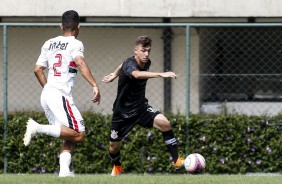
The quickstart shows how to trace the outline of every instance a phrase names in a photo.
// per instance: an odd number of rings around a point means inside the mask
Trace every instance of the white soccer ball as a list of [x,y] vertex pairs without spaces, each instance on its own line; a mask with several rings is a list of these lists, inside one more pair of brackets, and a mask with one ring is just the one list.
[[188,155],[185,160],[184,164],[186,171],[187,171],[192,174],[198,174],[204,171],[206,165],[205,160],[205,159],[201,154],[197,153],[193,153],[189,155]]

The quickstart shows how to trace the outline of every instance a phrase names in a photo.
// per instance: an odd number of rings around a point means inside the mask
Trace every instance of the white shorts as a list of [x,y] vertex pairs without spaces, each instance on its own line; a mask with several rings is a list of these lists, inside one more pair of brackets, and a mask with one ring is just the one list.
[[49,124],[59,125],[63,125],[72,129],[76,131],[77,132],[81,132],[85,131],[85,125],[82,117],[79,111],[75,105],[73,101],[73,100],[72,96],[68,96],[56,89],[52,88],[48,88],[46,89],[44,88],[41,95],[41,105],[43,108],[46,116],[49,122]]

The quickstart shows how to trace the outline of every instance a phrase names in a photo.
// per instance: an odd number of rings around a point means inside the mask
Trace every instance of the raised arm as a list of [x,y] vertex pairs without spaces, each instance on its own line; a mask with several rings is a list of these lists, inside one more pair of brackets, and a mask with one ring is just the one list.
[[90,100],[95,103],[96,101],[99,105],[100,103],[100,98],[101,100],[99,87],[90,70],[88,66],[85,61],[84,57],[80,56],[76,56],[78,57],[75,57],[75,61],[76,65],[79,69],[82,75],[90,84],[93,88],[94,97]]
[[121,71],[122,64],[120,64],[113,73],[111,73],[103,77],[102,81],[106,83],[112,82],[114,80],[120,75]]

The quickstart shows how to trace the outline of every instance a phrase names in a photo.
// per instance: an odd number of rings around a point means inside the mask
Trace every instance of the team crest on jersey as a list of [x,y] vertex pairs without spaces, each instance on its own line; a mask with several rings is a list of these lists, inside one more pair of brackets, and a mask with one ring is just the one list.
[[111,131],[111,138],[113,139],[117,139],[118,137],[118,131],[112,130]]
[[83,120],[81,120],[80,123],[82,126],[85,126],[85,124]]

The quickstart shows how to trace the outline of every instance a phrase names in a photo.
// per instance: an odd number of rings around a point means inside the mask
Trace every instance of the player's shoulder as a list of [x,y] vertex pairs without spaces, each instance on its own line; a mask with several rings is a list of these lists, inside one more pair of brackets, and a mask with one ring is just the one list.
[[63,37],[61,36],[55,36],[57,37],[53,37],[47,40],[45,43],[48,42],[46,43],[50,42],[53,42],[61,39]]
[[74,38],[72,41],[78,44],[82,44],[83,45],[82,41],[78,40],[79,39]]
[[70,41],[71,48],[81,48],[79,49],[83,48],[84,50],[84,47],[83,42],[75,38]]
[[136,63],[135,57],[133,56],[128,58],[123,62],[126,63]]
[[126,67],[134,65],[136,62],[134,56],[130,57],[124,60],[123,64],[121,65],[124,67]]

